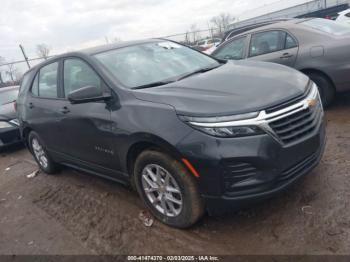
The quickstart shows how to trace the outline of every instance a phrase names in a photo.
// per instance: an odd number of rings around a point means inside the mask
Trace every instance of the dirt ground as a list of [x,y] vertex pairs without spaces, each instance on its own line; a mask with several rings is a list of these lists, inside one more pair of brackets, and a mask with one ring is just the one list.
[[328,140],[325,154],[319,166],[311,173],[285,193],[263,203],[245,210],[220,217],[205,217],[194,227],[188,230],[176,230],[155,222],[152,227],[145,227],[139,219],[139,214],[144,208],[136,193],[121,185],[66,168],[59,174],[55,176],[39,174],[31,179],[26,176],[38,168],[26,149],[19,147],[2,153],[0,157],[0,254],[177,254],[211,254],[215,255],[236,254],[350,254],[350,94],[342,94],[335,105],[326,112]]

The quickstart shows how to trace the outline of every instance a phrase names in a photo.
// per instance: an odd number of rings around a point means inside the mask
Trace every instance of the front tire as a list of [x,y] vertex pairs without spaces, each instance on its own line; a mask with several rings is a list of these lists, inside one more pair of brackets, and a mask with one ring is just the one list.
[[318,86],[319,91],[323,106],[326,108],[330,106],[334,100],[335,98],[335,90],[332,83],[324,76],[320,74],[316,73],[309,73],[308,75],[311,80]]
[[170,226],[178,228],[186,228],[191,226],[200,219],[204,212],[204,204],[199,192],[197,184],[193,176],[180,162],[161,152],[151,150],[147,150],[140,154],[135,163],[134,174],[133,178],[138,192],[145,205],[149,208],[151,212],[157,219]]
[[33,155],[35,159],[41,170],[48,174],[53,174],[57,172],[57,165],[52,159],[49,155],[42,141],[39,136],[36,132],[33,131],[29,133],[28,140],[28,144]]

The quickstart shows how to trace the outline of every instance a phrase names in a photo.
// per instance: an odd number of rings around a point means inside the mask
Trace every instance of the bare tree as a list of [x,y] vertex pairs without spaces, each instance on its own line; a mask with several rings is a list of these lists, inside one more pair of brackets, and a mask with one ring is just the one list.
[[123,41],[122,38],[121,38],[117,36],[113,38],[112,41],[114,43],[122,42]]
[[4,58],[0,56],[0,84],[4,83],[3,82],[2,76],[2,72],[4,67],[2,66],[1,65],[5,63],[5,59]]
[[37,54],[40,58],[44,58],[46,60],[49,56],[49,52],[50,54],[51,49],[48,45],[44,44],[39,44],[38,46],[37,44],[36,50]]
[[231,14],[227,13],[222,13],[212,18],[211,18],[210,22],[216,27],[218,28],[219,34],[222,38],[225,32],[229,29],[229,26],[235,19]]
[[22,78],[24,74],[24,72],[20,70],[16,70],[15,75],[15,80],[17,81],[21,81]]
[[5,73],[9,76],[12,82],[14,82],[16,79],[17,70],[15,66],[15,64],[11,63],[7,65],[7,69]]
[[192,24],[190,27],[190,29],[192,36],[193,43],[194,45],[197,41],[198,35],[198,31],[197,26],[196,24]]
[[185,36],[185,41],[186,45],[190,44],[190,40],[189,33],[187,30]]

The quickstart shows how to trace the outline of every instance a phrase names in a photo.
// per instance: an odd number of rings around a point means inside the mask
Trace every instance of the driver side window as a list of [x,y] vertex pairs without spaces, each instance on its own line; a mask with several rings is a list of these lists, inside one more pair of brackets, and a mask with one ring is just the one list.
[[216,58],[220,59],[229,60],[227,59],[238,60],[243,59],[245,54],[246,36],[239,38],[232,41],[228,43],[219,50],[215,55]]
[[102,90],[102,83],[101,79],[91,67],[86,63],[80,59],[66,59],[64,62],[64,88],[65,96],[67,97],[69,93],[80,88],[90,86],[96,87]]

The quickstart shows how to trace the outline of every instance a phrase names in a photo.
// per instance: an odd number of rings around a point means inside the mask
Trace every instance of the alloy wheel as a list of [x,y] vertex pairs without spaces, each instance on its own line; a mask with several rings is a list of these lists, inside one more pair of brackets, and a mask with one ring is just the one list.
[[32,141],[32,146],[35,157],[39,163],[42,168],[46,169],[48,166],[48,159],[44,150],[42,146],[39,142],[37,138],[33,138]]
[[174,217],[179,215],[183,207],[183,199],[181,191],[179,186],[174,178],[167,170],[160,166],[155,164],[149,164],[144,167],[142,174],[142,186],[145,194],[147,198],[152,205],[157,210],[162,214],[169,217]]

